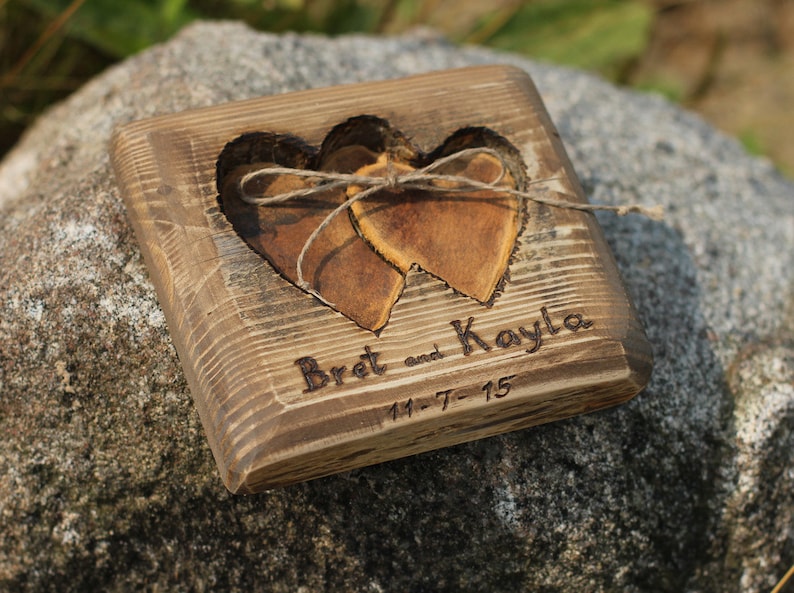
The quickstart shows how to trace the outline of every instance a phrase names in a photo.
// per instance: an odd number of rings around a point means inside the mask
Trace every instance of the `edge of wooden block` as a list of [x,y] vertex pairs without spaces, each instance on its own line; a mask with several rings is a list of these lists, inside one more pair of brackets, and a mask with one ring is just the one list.
[[[148,232],[137,216],[130,216],[142,252],[154,284],[211,448],[227,488],[234,493],[249,493],[328,475],[392,459],[448,446],[615,405],[629,399],[642,390],[649,378],[652,365],[650,346],[630,304],[625,325],[610,336],[609,345],[615,353],[611,360],[614,372],[599,380],[598,361],[590,361],[588,370],[594,381],[588,387],[572,391],[551,387],[494,407],[483,420],[481,406],[458,413],[454,427],[434,419],[416,423],[408,429],[403,426],[368,434],[351,432],[314,448],[283,449],[280,458],[267,460],[268,443],[259,436],[258,450],[242,460],[234,453],[233,435],[221,429],[204,399],[201,380],[190,358],[195,329],[186,333],[175,331],[184,324],[173,302],[173,287],[167,281],[165,256],[142,239]],[[161,123],[173,123],[175,128],[190,115],[216,113],[224,106],[214,106],[173,115],[167,115],[122,125],[114,131],[111,142],[112,161],[127,208],[132,210],[138,207],[133,198],[139,184],[134,164],[151,129]],[[457,71],[488,71],[492,78],[536,91],[533,82],[524,71],[514,66],[471,66]],[[535,109],[553,136],[553,142],[578,196],[585,200],[567,155],[541,102]],[[610,260],[604,264],[608,275],[618,273],[599,225],[591,215],[585,215],[595,242],[605,248]],[[277,434],[291,408],[274,400],[268,434]],[[322,93],[328,89],[313,89],[290,94],[304,99]],[[342,87],[394,84],[395,80],[348,84]],[[413,79],[444,76],[449,70],[408,77]],[[262,98],[237,103],[252,104]],[[536,416],[541,408],[545,415]],[[395,439],[398,430],[402,436]]]
[[[224,483],[231,492],[237,494],[249,494],[333,475],[347,471],[498,435],[606,409],[626,402],[636,396],[648,382],[653,364],[649,345],[644,352],[627,353],[615,360],[614,366],[623,366],[622,372],[612,373],[600,382],[594,381],[583,388],[574,390],[556,389],[535,393],[532,398],[517,396],[513,403],[506,402],[504,407],[483,418],[481,408],[474,408],[456,416],[454,425],[442,425],[431,429],[433,422],[415,424],[410,431],[402,430],[399,435],[383,434],[358,435],[354,438],[337,440],[320,449],[305,450],[265,463],[224,470]],[[588,363],[594,376],[604,374],[591,368],[600,365],[601,361]],[[644,342],[640,334],[629,341]],[[322,466],[326,469],[317,471],[318,466]]]

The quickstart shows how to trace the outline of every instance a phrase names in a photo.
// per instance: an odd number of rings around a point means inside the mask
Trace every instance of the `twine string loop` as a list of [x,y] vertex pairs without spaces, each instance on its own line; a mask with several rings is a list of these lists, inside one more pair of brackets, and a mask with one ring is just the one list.
[[[543,195],[549,188],[542,188],[538,191],[528,192],[529,186],[537,186],[561,180],[558,178],[549,178],[527,182],[525,188],[517,189],[500,185],[508,171],[504,158],[497,150],[486,147],[464,149],[440,158],[423,167],[414,170],[402,172],[397,171],[391,158],[386,160],[386,173],[383,177],[275,166],[249,171],[238,180],[239,197],[246,203],[258,206],[269,206],[291,201],[315,197],[333,190],[344,189],[348,198],[327,215],[305,242],[296,263],[298,286],[329,306],[334,306],[313,289],[303,277],[303,262],[310,247],[335,218],[354,204],[382,190],[417,190],[433,194],[465,193],[489,191],[496,195],[476,196],[499,199],[509,195],[554,207],[588,212],[601,211],[610,211],[622,216],[632,213],[638,213],[655,220],[663,219],[663,210],[661,206],[591,204]],[[448,164],[484,153],[495,158],[499,165],[499,173],[493,180],[485,182],[462,175],[441,174],[434,171]],[[285,175],[316,181],[313,185],[273,195],[266,195],[249,191],[246,187],[252,180]]]

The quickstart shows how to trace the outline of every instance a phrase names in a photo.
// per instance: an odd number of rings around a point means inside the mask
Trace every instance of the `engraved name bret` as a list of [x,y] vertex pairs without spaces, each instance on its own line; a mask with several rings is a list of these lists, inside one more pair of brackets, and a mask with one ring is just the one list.
[[[556,322],[552,319],[546,307],[540,307],[540,317],[530,327],[520,326],[516,329],[505,329],[498,332],[490,342],[477,333],[474,328],[475,318],[470,316],[465,322],[458,319],[450,322],[461,347],[463,355],[468,356],[477,349],[487,352],[495,348],[502,349],[522,346],[528,354],[536,353],[544,343],[544,335],[554,336],[563,330],[574,332],[592,327],[594,321],[586,320],[581,313],[571,313]],[[303,357],[295,361],[308,387],[303,392],[311,392],[331,384],[340,385],[351,379],[362,380],[371,375],[380,376],[386,373],[388,365],[379,361],[380,353],[372,350],[370,346],[364,346],[364,352],[349,369],[346,365],[334,366],[327,370],[322,369],[316,359],[310,356]],[[406,358],[402,364],[410,367],[442,359],[447,355],[440,351],[438,345],[434,344],[431,352]]]

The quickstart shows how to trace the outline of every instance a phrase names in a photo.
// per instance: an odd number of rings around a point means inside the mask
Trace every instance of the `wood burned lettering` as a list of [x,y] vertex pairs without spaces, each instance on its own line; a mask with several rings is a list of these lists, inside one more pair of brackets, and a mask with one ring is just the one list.
[[[436,392],[433,398],[428,398],[421,400],[410,398],[403,402],[394,402],[388,410],[387,415],[393,422],[402,419],[409,419],[422,411],[432,408],[445,412],[451,407],[453,403],[473,398],[471,391],[467,390],[458,390],[453,388]],[[494,380],[490,380],[481,386],[480,393],[484,394],[486,403],[495,400],[505,398],[510,394],[512,387],[512,381],[517,375],[507,375]]]
[[[523,348],[526,354],[533,354],[539,351],[546,340],[589,329],[595,324],[581,313],[553,314],[545,307],[541,307],[537,316],[528,323],[497,331],[495,335],[486,335],[477,329],[475,317],[469,317],[466,321],[456,320],[448,322],[460,346],[457,356],[467,357],[476,352],[493,356],[506,349]],[[332,386],[342,386],[355,381],[382,377],[390,367],[387,357],[367,344],[358,358],[342,364],[330,364],[322,363],[312,356],[304,356],[294,361],[305,386],[302,393],[308,393]],[[401,363],[408,368],[433,364],[456,358],[455,352],[442,351],[438,344],[434,342],[432,350],[405,358]],[[482,388],[488,402],[492,398],[499,399],[509,394],[512,375],[485,384]],[[414,410],[412,401],[407,411],[410,418]],[[450,400],[446,397],[443,410],[447,409]]]
[[510,381],[515,378],[515,375],[510,375],[499,378],[499,379],[495,386],[493,381],[489,381],[481,388],[486,394],[486,401],[490,401],[492,397],[496,399],[500,399],[507,396],[509,394],[512,387]]
[[475,350],[475,346],[483,351],[488,352],[494,348],[503,349],[514,347],[524,347],[527,353],[531,354],[536,352],[542,347],[544,332],[550,337],[556,336],[563,329],[575,333],[582,329],[588,329],[593,326],[593,321],[587,319],[580,313],[571,313],[564,317],[558,326],[559,320],[555,322],[546,307],[540,307],[540,318],[535,320],[531,325],[527,324],[518,326],[515,330],[510,328],[499,331],[491,342],[481,336],[474,328],[475,317],[469,317],[465,323],[460,320],[454,320],[449,323],[454,329],[465,356],[472,354]]
[[374,351],[368,346],[364,346],[364,354],[360,355],[359,360],[351,364],[350,369],[347,365],[332,366],[327,372],[320,368],[316,359],[310,356],[302,357],[294,362],[298,366],[307,386],[303,393],[311,392],[326,386],[331,382],[336,385],[343,385],[348,378],[354,378],[360,380],[366,378],[371,373],[377,376],[383,375],[387,369],[387,364],[380,364],[378,360],[380,353]]
[[425,353],[415,356],[409,356],[404,361],[405,366],[411,367],[443,359],[445,354],[441,353],[437,344],[433,344],[433,352]]

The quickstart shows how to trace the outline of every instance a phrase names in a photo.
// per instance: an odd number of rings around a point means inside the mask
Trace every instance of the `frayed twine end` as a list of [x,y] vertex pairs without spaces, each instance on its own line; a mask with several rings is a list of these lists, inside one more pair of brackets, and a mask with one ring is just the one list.
[[633,213],[641,214],[655,221],[663,221],[665,214],[663,205],[645,206],[639,205],[633,204],[635,205],[615,206],[614,211],[617,215],[622,216]]

